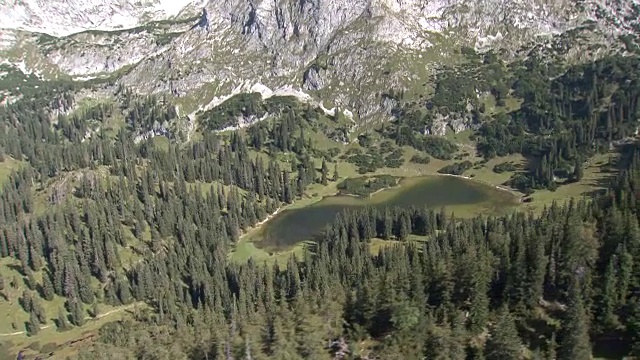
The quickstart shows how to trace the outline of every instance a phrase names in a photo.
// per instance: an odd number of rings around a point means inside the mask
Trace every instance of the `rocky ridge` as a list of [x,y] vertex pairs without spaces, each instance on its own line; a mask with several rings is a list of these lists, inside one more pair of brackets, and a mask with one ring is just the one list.
[[110,31],[130,28],[138,26],[150,21],[171,18],[180,14],[184,9],[199,4],[193,0],[144,0],[140,1],[118,0],[71,0],[59,1],[37,0],[7,0],[0,3],[0,28],[43,33],[54,36],[66,36],[88,30],[97,30]]
[[[328,100],[331,104],[350,109],[361,122],[387,117],[396,104],[383,94],[391,90],[404,92],[421,91],[443,63],[449,64],[457,62],[455,49],[470,45],[478,50],[499,49],[506,58],[522,55],[517,51],[537,45],[546,48],[556,47],[573,61],[583,61],[620,49],[618,36],[638,30],[639,4],[634,0],[553,0],[376,0],[326,1],[219,0],[185,5],[182,21],[173,20],[158,26],[142,26],[128,30],[87,32],[55,38],[31,35],[39,50],[39,63],[48,62],[62,73],[82,78],[102,76],[127,69],[120,77],[120,81],[140,92],[170,92],[178,96],[191,96],[205,88],[213,89],[216,96],[226,95],[246,83],[263,84],[273,89],[289,86],[300,88],[316,98]],[[101,4],[130,13],[146,13],[121,0],[102,0]],[[2,39],[12,35],[17,30],[6,30]],[[72,13],[64,19],[76,21],[76,14]],[[566,35],[572,31],[580,34],[571,38]],[[444,127],[437,126],[436,134]]]

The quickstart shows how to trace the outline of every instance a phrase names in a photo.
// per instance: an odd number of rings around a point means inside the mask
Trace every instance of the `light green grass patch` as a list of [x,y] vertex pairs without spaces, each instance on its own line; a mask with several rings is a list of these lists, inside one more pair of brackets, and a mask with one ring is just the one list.
[[159,149],[163,151],[169,151],[170,141],[167,137],[163,136],[154,136],[152,139],[153,145]]
[[475,144],[470,138],[474,133],[473,129],[468,129],[455,133],[451,128],[447,127],[445,135],[445,138],[454,143],[458,144],[458,146],[465,145],[474,147],[474,153],[475,151]]
[[81,327],[73,327],[65,332],[60,332],[53,326],[46,328],[42,328],[37,336],[29,337],[25,335],[13,336],[0,340],[6,340],[8,344],[9,352],[16,354],[21,350],[25,350],[23,355],[34,358],[39,355],[46,355],[46,351],[53,349],[55,359],[72,358],[82,348],[89,342],[94,341],[94,337],[99,329],[107,323],[115,321],[131,316],[131,313],[146,308],[142,302],[116,308],[102,307],[100,311],[102,316],[96,319],[87,319],[85,324]]
[[402,243],[398,241],[394,240],[385,240],[377,238],[375,238],[370,240],[369,247],[370,252],[372,255],[376,255],[380,253],[380,251],[388,247],[391,247]]
[[612,179],[615,174],[610,168],[609,161],[610,157],[614,162],[618,154],[598,154],[590,159],[584,169],[584,174],[583,178],[580,182],[567,184],[559,186],[555,191],[545,190],[539,190],[534,192],[531,196],[532,202],[528,203],[523,203],[523,208],[530,211],[539,212],[545,207],[556,201],[561,203],[567,201],[572,198],[579,198],[587,196],[595,191],[602,191]]
[[291,249],[286,251],[276,252],[271,253],[257,247],[255,245],[249,238],[243,237],[229,254],[229,259],[234,262],[240,263],[247,262],[250,258],[259,263],[265,262],[270,263],[286,264],[291,255],[297,256],[295,258],[301,259],[305,247],[305,243],[301,242]]
[[24,162],[16,160],[10,157],[5,155],[4,161],[0,163],[0,186],[2,186],[8,179],[12,172],[20,169],[24,164]]
[[487,183],[496,186],[503,184],[510,179],[514,172],[509,172],[497,173],[493,171],[495,165],[505,162],[512,162],[518,168],[523,170],[526,165],[526,160],[521,154],[515,154],[513,155],[493,158],[483,165],[478,169],[473,168],[467,171],[464,175],[471,177],[475,180]]

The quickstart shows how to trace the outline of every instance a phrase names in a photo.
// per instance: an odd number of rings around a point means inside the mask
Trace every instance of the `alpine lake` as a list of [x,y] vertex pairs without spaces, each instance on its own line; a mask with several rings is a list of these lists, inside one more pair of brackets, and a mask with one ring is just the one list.
[[346,210],[352,210],[369,206],[381,209],[388,207],[408,207],[427,208],[438,210],[445,207],[446,213],[461,217],[469,217],[477,215],[499,215],[511,212],[519,203],[519,197],[509,191],[476,181],[460,177],[437,175],[401,178],[395,186],[383,189],[367,196],[360,196],[340,194],[326,197],[306,207],[283,210],[266,222],[250,237],[256,247],[271,252],[286,250],[305,240],[310,240],[322,232],[325,227],[333,221],[338,214]]

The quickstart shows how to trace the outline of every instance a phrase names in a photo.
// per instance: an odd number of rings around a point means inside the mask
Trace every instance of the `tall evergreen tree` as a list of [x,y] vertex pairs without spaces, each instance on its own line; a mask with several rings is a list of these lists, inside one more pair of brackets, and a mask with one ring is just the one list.
[[487,341],[485,352],[487,360],[497,360],[520,359],[522,356],[523,345],[518,333],[514,319],[508,308],[506,306],[501,309],[496,323]]
[[59,309],[56,321],[57,330],[60,331],[65,331],[69,329],[70,327],[67,319],[67,315],[63,308],[59,308]]
[[586,359],[591,359],[591,348],[589,336],[589,330],[588,319],[579,285],[576,280],[569,288],[569,295],[566,314],[563,324],[563,329],[562,336],[559,346],[558,359]]
[[322,162],[321,173],[321,184],[326,186],[328,183],[328,169],[327,164],[325,159],[323,158]]
[[38,334],[40,330],[40,323],[38,320],[37,315],[32,311],[30,312],[29,320],[27,323],[27,334],[30,336],[34,336]]

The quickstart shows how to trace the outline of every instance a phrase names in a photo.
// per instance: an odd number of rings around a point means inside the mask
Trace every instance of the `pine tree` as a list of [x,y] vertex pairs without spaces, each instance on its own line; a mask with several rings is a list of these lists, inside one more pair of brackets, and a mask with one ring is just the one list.
[[333,177],[333,181],[337,181],[339,178],[338,165],[339,164],[335,163],[334,168]]
[[589,336],[588,320],[581,292],[576,280],[570,286],[566,317],[563,322],[563,331],[561,340],[559,346],[559,353],[558,359],[563,360],[571,360],[584,359],[586,360],[591,358],[591,346]]
[[556,339],[556,334],[557,333],[553,332],[549,341],[548,346],[547,344],[546,358],[550,360],[554,360],[557,359],[557,353],[558,345]]
[[618,321],[614,311],[616,310],[618,290],[617,284],[619,276],[616,271],[615,260],[612,258],[609,262],[604,274],[603,279],[602,299],[599,308],[602,310],[598,324],[606,328],[612,329],[618,327]]
[[34,336],[38,334],[40,330],[40,324],[37,317],[33,310],[32,312],[31,310],[29,320],[27,323],[27,332],[28,336]]
[[573,176],[572,174],[573,181],[577,182],[581,181],[584,175],[584,172],[582,162],[580,158],[581,157],[576,157],[574,167]]
[[57,330],[60,331],[64,331],[69,330],[70,326],[67,319],[67,315],[63,308],[59,308],[58,315],[56,320]]
[[488,288],[489,280],[482,260],[477,260],[476,269],[473,273],[473,284],[471,305],[470,312],[470,331],[475,334],[478,334],[482,332],[486,324],[489,313],[489,305]]
[[75,300],[73,301],[68,303],[69,305],[71,318],[71,322],[76,326],[80,326],[84,325],[85,321],[85,314],[82,303],[79,301]]
[[33,307],[32,311],[36,316],[40,324],[46,324],[47,320],[45,311],[40,300],[41,299],[34,299],[33,303]]
[[30,269],[27,270],[27,275],[25,279],[25,283],[26,283],[28,288],[32,290],[36,290],[37,286],[37,282],[35,279],[35,277],[33,271]]
[[49,301],[53,300],[54,296],[54,292],[53,285],[49,276],[46,272],[43,272],[42,279],[43,277],[42,293],[45,300]]
[[486,345],[485,352],[487,360],[499,360],[520,359],[523,345],[519,337],[515,322],[508,308],[505,306],[500,311],[497,322],[491,333]]
[[98,302],[94,302],[91,309],[91,315],[94,319],[98,318],[98,317],[100,313],[99,306]]
[[381,224],[382,229],[381,230],[381,237],[386,240],[391,239],[393,232],[393,219],[390,212],[388,208],[385,208],[382,215],[383,216]]
[[396,235],[398,240],[402,241],[406,240],[411,231],[411,221],[407,213],[403,211],[398,218],[397,231]]
[[328,183],[328,169],[325,158],[322,162],[321,175],[321,184],[326,186]]

